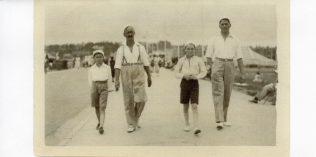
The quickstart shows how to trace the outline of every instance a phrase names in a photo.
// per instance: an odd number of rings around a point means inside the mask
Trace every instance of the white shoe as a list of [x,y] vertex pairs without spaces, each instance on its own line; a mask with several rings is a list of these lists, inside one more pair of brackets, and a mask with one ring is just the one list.
[[190,130],[190,126],[185,126],[184,129],[185,132],[189,132]]
[[229,122],[225,122],[222,124],[226,127],[229,127],[233,125]]
[[223,129],[224,126],[222,122],[218,122],[220,123],[216,123],[216,127],[218,131],[219,130]]
[[127,130],[128,133],[134,132],[135,130],[135,128],[131,126],[129,126]]

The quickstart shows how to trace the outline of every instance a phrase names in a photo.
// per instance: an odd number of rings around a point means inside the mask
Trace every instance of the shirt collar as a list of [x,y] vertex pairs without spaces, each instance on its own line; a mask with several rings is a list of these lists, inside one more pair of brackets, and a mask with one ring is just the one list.
[[[135,41],[134,45],[139,46],[141,45],[139,42]],[[121,43],[123,44],[122,45],[126,47],[127,47],[126,41]]]
[[105,64],[103,62],[100,67],[97,66],[96,63],[92,66],[95,68],[97,68],[105,67]]
[[[197,56],[193,55],[190,59],[192,60],[193,59]],[[187,55],[184,56],[185,60],[187,60],[189,59],[185,56]]]
[[[230,33],[227,37],[229,38],[233,38],[234,40],[235,36]],[[221,34],[220,32],[219,37],[223,38],[223,36]]]

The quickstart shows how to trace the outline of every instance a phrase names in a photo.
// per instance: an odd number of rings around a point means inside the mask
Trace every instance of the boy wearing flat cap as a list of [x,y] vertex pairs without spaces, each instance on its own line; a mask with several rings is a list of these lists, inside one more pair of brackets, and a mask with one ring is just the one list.
[[90,67],[88,71],[88,80],[90,88],[91,94],[91,104],[95,109],[96,114],[98,121],[97,127],[96,128],[99,132],[101,134],[105,133],[104,132],[103,126],[105,117],[105,110],[107,105],[108,91],[109,86],[110,88],[110,84],[112,81],[111,68],[107,65],[103,63],[104,57],[104,52],[100,50],[95,50],[93,53],[93,58],[95,62],[95,64]]

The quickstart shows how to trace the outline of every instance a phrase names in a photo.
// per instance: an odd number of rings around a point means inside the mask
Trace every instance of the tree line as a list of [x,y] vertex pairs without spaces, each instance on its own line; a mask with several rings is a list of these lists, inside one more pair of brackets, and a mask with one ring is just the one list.
[[[104,51],[106,56],[107,55],[111,55],[111,53],[115,53],[121,43],[117,42],[101,41],[103,42],[90,42],[74,44],[70,43],[71,44],[58,44],[46,45],[45,48],[45,53],[47,53],[53,56],[55,56],[57,52],[62,59],[65,54],[66,54],[70,55],[74,57],[81,57],[89,55],[91,55],[94,50],[96,49],[100,49]],[[169,41],[161,41],[163,40],[153,43],[140,42],[146,49],[148,52],[150,54],[156,51],[163,51],[166,49],[171,51],[174,55],[171,56],[175,57],[177,56],[177,49],[180,48],[180,56],[183,56],[183,45],[177,46],[178,45],[174,45]],[[254,51],[268,58],[275,60],[277,60],[276,47],[262,46],[251,46],[250,48]],[[197,45],[197,55],[202,57],[202,53],[205,53],[202,45]]]

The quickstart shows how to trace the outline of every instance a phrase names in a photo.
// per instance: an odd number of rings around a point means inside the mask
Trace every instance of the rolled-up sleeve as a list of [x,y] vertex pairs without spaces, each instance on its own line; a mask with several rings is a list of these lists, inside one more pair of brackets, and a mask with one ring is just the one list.
[[112,84],[112,72],[110,66],[107,66],[108,75],[108,79],[107,83],[108,85],[108,89],[110,89]]
[[140,53],[142,61],[144,66],[149,66],[150,65],[149,60],[149,59],[148,55],[144,46],[141,46],[141,52],[140,50],[141,55]]
[[183,76],[183,72],[182,74],[180,70],[181,69],[183,65],[183,61],[184,60],[180,59],[175,67],[174,73],[175,71],[176,78],[182,79],[184,75]]
[[206,76],[207,72],[207,70],[205,64],[202,59],[198,59],[198,63],[200,70],[199,74],[196,76],[198,79],[204,78]]
[[237,60],[238,59],[243,58],[243,56],[241,48],[241,44],[239,40],[237,38],[236,41],[236,49],[235,54],[236,52],[235,56]]
[[118,69],[122,69],[121,68],[123,57],[122,47],[123,46],[119,47],[116,53],[115,64],[115,66],[114,67]]
[[209,43],[207,47],[207,50],[205,56],[207,58],[213,58],[214,54],[214,39],[211,40],[207,43]]

